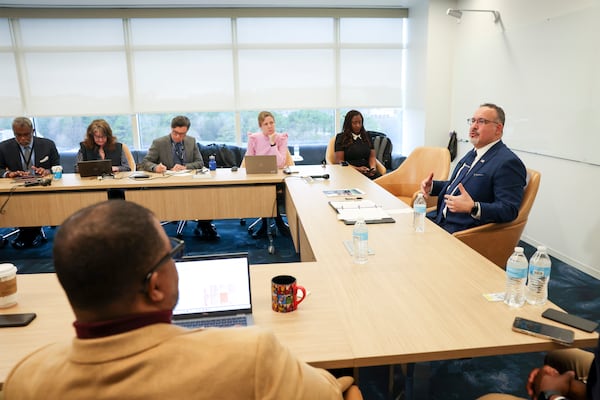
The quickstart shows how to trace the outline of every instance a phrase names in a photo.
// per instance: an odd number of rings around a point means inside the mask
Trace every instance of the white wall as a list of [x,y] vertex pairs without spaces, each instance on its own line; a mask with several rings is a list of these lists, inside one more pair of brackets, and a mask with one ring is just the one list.
[[446,146],[448,141],[452,80],[452,56],[454,51],[452,43],[455,32],[452,28],[454,22],[449,20],[445,13],[447,8],[455,6],[456,0],[421,0],[409,10],[407,49],[409,53],[407,69],[407,92],[404,126],[404,132],[402,154],[409,154],[416,147],[424,145]]
[[[440,137],[441,133],[456,129],[460,137],[466,138],[467,130],[466,120],[480,103],[488,101],[523,106],[507,108],[507,130],[511,123],[511,115],[527,115],[526,104],[538,104],[552,101],[544,91],[523,93],[517,85],[514,90],[502,94],[488,83],[496,78],[502,65],[516,61],[520,64],[536,61],[538,57],[562,57],[553,53],[551,43],[539,43],[539,47],[515,60],[502,41],[504,35],[529,32],[542,22],[572,14],[577,11],[597,9],[598,0],[483,0],[461,1],[431,0],[428,5],[427,26],[427,62],[420,67],[427,71],[422,113],[424,114],[424,144],[438,146],[447,144],[447,137]],[[600,247],[597,238],[600,233],[600,217],[596,205],[600,200],[600,190],[596,187],[600,173],[600,166],[524,151],[516,151],[527,166],[541,172],[541,185],[523,237],[528,243],[546,245],[552,255],[600,279]],[[445,9],[452,7],[470,9],[494,9],[501,12],[502,24],[494,24],[492,15],[487,13],[465,13],[460,23],[445,14]],[[596,109],[589,117],[589,135],[598,135],[593,122],[598,117]],[[539,136],[540,143],[552,140],[552,136],[542,131],[527,133]],[[579,85],[585,76],[563,76]],[[459,156],[466,151],[470,145],[461,143]],[[547,118],[553,120],[550,112]],[[560,132],[566,136],[570,132]]]

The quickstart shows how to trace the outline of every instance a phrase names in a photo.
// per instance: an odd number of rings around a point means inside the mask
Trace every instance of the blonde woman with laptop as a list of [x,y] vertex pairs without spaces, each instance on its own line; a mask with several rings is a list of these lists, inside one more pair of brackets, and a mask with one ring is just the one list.
[[[263,111],[258,114],[258,122],[261,132],[253,133],[249,134],[246,156],[263,155],[276,155],[278,168],[282,169],[287,166],[288,146],[288,133],[277,133],[276,128],[275,119],[272,113],[268,111]],[[290,236],[289,227],[285,224],[279,212],[276,217],[276,224],[281,234],[285,236]],[[267,236],[268,224],[268,220],[263,217],[260,229],[251,235],[256,239]]]

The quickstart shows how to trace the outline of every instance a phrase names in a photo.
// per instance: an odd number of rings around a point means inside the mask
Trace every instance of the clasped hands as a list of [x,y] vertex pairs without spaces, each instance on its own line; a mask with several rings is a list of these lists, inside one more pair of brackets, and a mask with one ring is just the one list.
[[541,391],[556,391],[574,400],[581,399],[585,399],[585,384],[576,380],[574,371],[568,371],[561,374],[554,368],[548,365],[544,365],[543,367],[532,370],[529,375],[526,387],[529,397],[535,400]]
[[363,174],[367,176],[373,176],[376,172],[376,168],[371,168],[368,166],[354,166],[354,168]]
[[[445,194],[444,197],[446,204],[448,210],[454,213],[470,213],[475,204],[474,200],[472,198],[461,183],[458,184],[459,195],[455,195]],[[426,179],[421,182],[421,191],[426,199],[428,198],[432,188],[433,180],[433,172]]]

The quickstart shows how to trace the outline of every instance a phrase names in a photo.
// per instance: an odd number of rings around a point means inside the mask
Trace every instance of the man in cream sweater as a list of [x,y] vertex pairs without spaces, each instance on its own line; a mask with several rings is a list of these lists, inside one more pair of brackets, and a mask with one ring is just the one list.
[[171,312],[178,300],[178,275],[172,258],[176,252],[156,217],[148,210],[136,204],[120,200],[111,200],[82,209],[67,219],[60,227],[55,237],[54,258],[56,273],[74,311],[76,338],[39,349],[17,364],[8,376],[4,386],[5,400],[54,399],[341,399],[345,390],[356,398],[362,398],[349,377],[337,379],[325,370],[314,368],[299,360],[269,332],[256,327],[188,330],[171,324]]

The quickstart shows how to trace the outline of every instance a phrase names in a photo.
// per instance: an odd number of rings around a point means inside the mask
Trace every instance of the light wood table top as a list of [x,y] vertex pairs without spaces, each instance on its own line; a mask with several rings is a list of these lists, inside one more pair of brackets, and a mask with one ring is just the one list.
[[29,192],[68,191],[79,190],[92,190],[121,189],[147,187],[180,187],[210,185],[273,184],[282,182],[286,175],[281,170],[276,174],[246,174],[245,168],[240,168],[235,172],[225,168],[221,168],[204,174],[196,174],[192,172],[185,174],[159,174],[148,172],[150,179],[136,179],[128,178],[133,172],[121,172],[116,174],[114,178],[107,178],[100,180],[95,177],[81,177],[77,174],[64,174],[61,180],[52,180],[51,186],[35,186],[25,187],[9,178],[0,179],[0,193],[6,193],[14,189],[16,193]]
[[[550,303],[543,307],[526,306],[512,310],[501,302],[488,302],[482,294],[504,291],[505,274],[502,270],[428,220],[423,235],[412,231],[412,214],[404,212],[407,206],[372,182],[348,167],[298,167],[300,174],[285,178],[297,221],[305,233],[316,262],[258,265],[250,267],[255,323],[273,330],[278,338],[302,359],[314,365],[329,368],[379,365],[551,350],[562,347],[549,341],[513,332],[511,326],[515,315],[551,324],[540,316],[545,307],[559,308]],[[0,383],[15,363],[28,353],[45,344],[74,336],[72,312],[54,274],[18,275],[18,305],[0,313],[37,312],[39,317],[26,328],[8,328],[0,330]],[[365,265],[354,265],[342,242],[351,238],[352,227],[336,220],[336,215],[322,191],[354,187],[365,190],[365,196],[390,212],[397,223],[369,225],[369,243],[375,253]],[[270,305],[270,279],[278,274],[292,274],[311,293],[295,313],[283,314],[272,312]],[[576,330],[576,347],[594,347],[599,334],[589,334]],[[329,180],[316,179],[311,184],[299,176],[330,173]]]
[[[77,174],[64,174],[62,179],[52,181],[51,186],[35,186],[25,187],[12,179],[0,179],[0,204],[3,208],[0,218],[0,226],[4,227],[45,225],[52,226],[60,225],[67,217],[76,211],[87,206],[107,199],[107,189],[124,189],[126,199],[136,202],[149,208],[162,220],[208,219],[273,216],[275,211],[275,185],[282,182],[285,176],[281,170],[276,174],[247,174],[243,167],[234,172],[229,169],[221,169],[203,174],[190,173],[169,175],[149,173],[150,179],[130,179],[131,172],[119,173],[113,178],[99,180],[95,177],[82,178]],[[174,199],[178,200],[178,207],[173,207]]]
[[[330,290],[326,274],[317,263],[289,263],[281,264],[255,265],[251,267],[251,278],[254,321],[256,325],[274,330],[283,342],[288,344],[301,359],[325,368],[334,368],[352,365],[352,352],[341,320],[335,293]],[[52,342],[69,340],[76,335],[72,323],[76,320],[65,295],[54,272],[45,274],[26,274],[17,276],[18,302],[16,306],[0,310],[0,314],[36,312],[37,316],[28,327],[2,328],[0,332],[0,382],[3,382],[10,369],[20,360],[36,349]],[[309,292],[306,300],[301,303],[298,310],[292,313],[276,313],[271,310],[270,283],[272,276],[283,274],[296,276],[298,283],[305,286]]]
[[0,328],[0,383],[4,381],[11,368],[20,360],[36,349],[54,342],[66,340],[75,336],[75,332],[72,324],[75,318],[68,302],[67,298],[54,273],[42,273],[44,274],[17,275],[17,305],[9,308],[0,309],[0,314],[36,312],[37,316],[27,327]]
[[[515,316],[553,324],[540,316],[547,307],[560,308],[550,303],[541,307],[526,305],[519,309],[512,309],[500,302],[488,302],[482,294],[504,292],[505,272],[427,219],[424,234],[414,233],[412,226],[412,213],[401,213],[407,206],[387,192],[349,167],[326,166],[332,178],[326,181],[318,180],[308,184],[300,180],[286,180],[295,208],[318,264],[333,277],[331,282],[350,342],[356,366],[378,365],[549,350],[562,347],[549,341],[514,332],[510,329]],[[351,239],[352,227],[335,220],[336,214],[322,191],[355,187],[367,192],[364,198],[373,201],[390,212],[397,222],[392,224],[369,224],[369,247],[376,252],[365,265],[355,265],[342,242]],[[575,330],[576,347],[595,347],[599,335]]]

